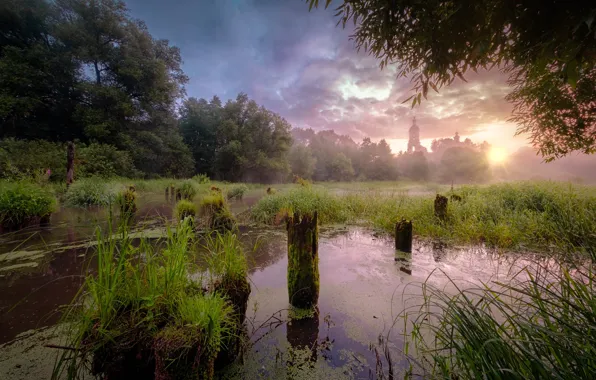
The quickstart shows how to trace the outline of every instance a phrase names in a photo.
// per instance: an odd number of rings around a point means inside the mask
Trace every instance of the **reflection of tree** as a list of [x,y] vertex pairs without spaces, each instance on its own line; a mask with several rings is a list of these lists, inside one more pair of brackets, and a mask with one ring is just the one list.
[[[310,361],[314,363],[317,359],[317,342],[319,331],[319,313],[318,308],[315,308],[314,315],[309,317],[298,319],[292,319],[287,324],[287,339],[293,350],[294,349],[310,349],[311,352]],[[291,360],[293,359],[291,353],[290,355]]]
[[409,275],[413,274],[412,273],[411,265],[412,257],[412,253],[409,253],[398,250],[396,250],[395,255],[395,260],[398,264],[399,268],[399,272],[400,271]]

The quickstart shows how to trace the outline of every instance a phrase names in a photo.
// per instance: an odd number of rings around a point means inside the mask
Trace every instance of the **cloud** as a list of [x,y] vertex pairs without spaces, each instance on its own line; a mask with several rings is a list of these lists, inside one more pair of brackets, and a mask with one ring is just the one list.
[[157,0],[128,0],[133,16],[145,20],[152,34],[158,38],[165,38],[181,48],[185,72],[191,78],[186,90],[189,96],[209,98],[216,94],[223,99],[234,98],[238,92],[246,92],[254,100],[286,118],[293,126],[318,130],[334,129],[341,134],[349,134],[357,141],[367,136],[373,139],[406,139],[412,117],[416,116],[421,129],[421,138],[430,139],[451,136],[457,130],[462,136],[475,135],[506,122],[512,106],[503,100],[508,91],[504,75],[496,70],[466,76],[469,82],[457,81],[437,94],[433,92],[421,106],[414,109],[401,102],[412,94],[409,79],[397,78],[395,66],[380,70],[376,60],[362,51],[358,53],[349,39],[352,29],[337,27],[332,10],[314,10],[309,13],[306,3],[299,1],[255,0],[213,0],[203,1],[181,0],[173,4]]

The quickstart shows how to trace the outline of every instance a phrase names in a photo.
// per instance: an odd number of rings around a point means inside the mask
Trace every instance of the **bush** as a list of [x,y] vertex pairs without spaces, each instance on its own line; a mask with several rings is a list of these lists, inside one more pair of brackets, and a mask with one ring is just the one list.
[[104,206],[114,202],[119,191],[118,185],[106,182],[105,180],[97,178],[89,178],[75,181],[68,189],[64,196],[64,201],[66,205],[73,207]]
[[28,141],[9,138],[0,140],[0,178],[13,179],[31,179],[44,174],[48,167],[51,171],[50,180],[57,181],[64,181],[66,176],[66,148],[63,144],[40,140]]
[[94,143],[87,146],[83,146],[76,152],[79,162],[79,166],[74,168],[77,178],[97,176],[102,177],[113,177],[117,176],[124,177],[138,177],[142,174],[136,170],[131,157],[128,152],[122,151],[111,145],[105,144],[98,144]]
[[210,179],[208,175],[206,174],[198,174],[194,176],[193,179],[195,181],[199,184],[208,184],[210,183]]
[[197,211],[197,206],[192,202],[188,200],[182,200],[177,202],[174,208],[174,218],[178,220],[182,220],[189,216],[195,218]]
[[48,218],[56,209],[57,203],[55,197],[46,189],[34,184],[25,182],[17,182],[15,183],[3,182],[0,187],[0,226],[8,229],[24,227],[31,223],[37,223]]
[[194,182],[190,180],[186,180],[188,181],[184,181],[179,187],[178,190],[180,191],[182,198],[188,200],[192,201],[197,193],[197,189]]
[[241,185],[237,185],[230,187],[232,188],[227,189],[226,194],[228,199],[242,199],[244,195],[248,190],[248,187],[244,184],[239,184]]

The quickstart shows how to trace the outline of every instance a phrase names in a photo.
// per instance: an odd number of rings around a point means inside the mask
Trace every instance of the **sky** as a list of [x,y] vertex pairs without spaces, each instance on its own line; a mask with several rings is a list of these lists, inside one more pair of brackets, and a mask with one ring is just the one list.
[[376,141],[385,138],[395,152],[406,149],[408,129],[415,115],[419,126],[422,144],[429,148],[433,139],[453,136],[455,132],[478,143],[486,140],[494,146],[513,152],[528,143],[525,136],[514,137],[516,126],[508,122],[512,106],[503,99],[509,91],[505,75],[496,70],[467,75],[467,83],[460,80],[428,96],[428,100],[413,109],[402,101],[413,95],[409,78],[396,78],[396,67],[380,68],[377,60],[363,52],[357,52],[350,38],[351,27],[336,26],[333,9],[309,11],[303,0],[126,0],[131,15],[144,21],[155,38],[168,39],[171,44],[179,47],[184,61],[183,69],[190,80],[186,87],[187,97],[211,99],[215,94],[223,100],[232,99],[240,92],[246,92],[251,99],[282,116],[295,127],[319,130],[332,129],[341,134],[349,134],[357,143],[367,136]]

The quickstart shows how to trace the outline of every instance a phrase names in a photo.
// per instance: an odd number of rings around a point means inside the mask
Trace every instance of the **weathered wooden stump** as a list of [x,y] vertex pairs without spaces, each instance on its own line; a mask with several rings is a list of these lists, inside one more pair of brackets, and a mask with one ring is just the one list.
[[297,211],[293,215],[288,215],[286,222],[288,237],[288,270],[287,274],[289,302],[293,306],[299,308],[309,308],[314,306],[318,303],[319,289],[318,246],[318,216],[316,210],[313,215],[300,215]]
[[182,194],[181,189],[176,189],[176,202],[180,201],[182,198]]
[[165,198],[166,202],[169,202],[169,187],[166,187],[165,190]]
[[72,183],[74,179],[74,171],[75,149],[75,144],[72,142],[68,142],[67,147],[67,164],[66,183],[67,189]]
[[434,210],[435,216],[436,216],[443,220],[447,217],[448,198],[439,194],[437,194],[437,195],[434,202]]
[[412,251],[413,229],[411,221],[407,221],[403,218],[401,221],[396,223],[395,232],[395,250],[407,253],[411,253]]
[[170,200],[173,204],[174,203],[176,202],[175,195],[175,187],[172,183],[170,186]]

